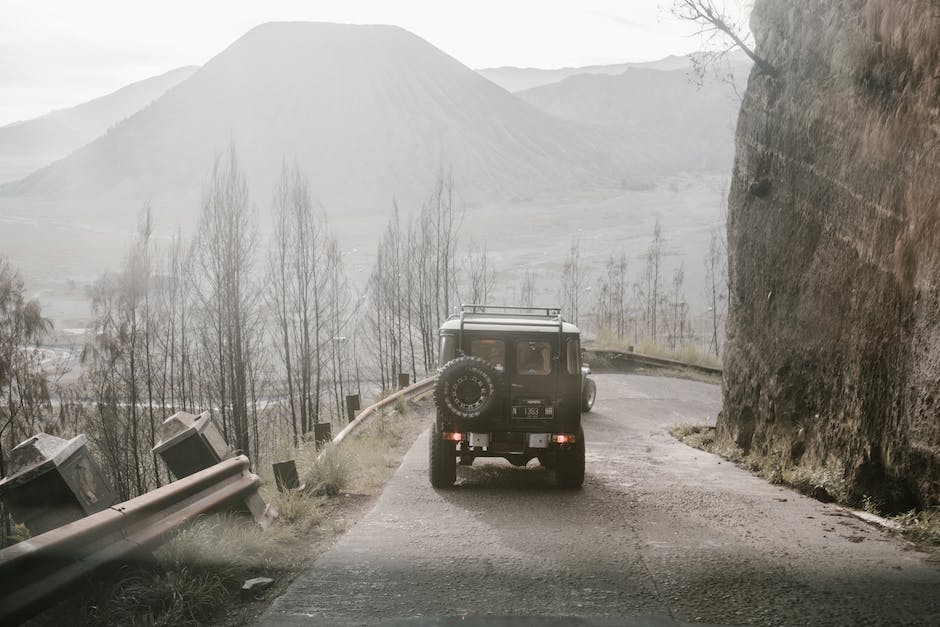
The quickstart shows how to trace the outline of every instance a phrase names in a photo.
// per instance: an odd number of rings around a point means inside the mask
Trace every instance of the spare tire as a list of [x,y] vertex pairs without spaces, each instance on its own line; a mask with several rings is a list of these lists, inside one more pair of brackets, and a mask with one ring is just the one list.
[[492,364],[480,358],[471,356],[462,356],[448,362],[440,371],[434,389],[434,400],[439,411],[447,418],[458,420],[478,419],[487,417],[498,410],[502,388],[503,377]]

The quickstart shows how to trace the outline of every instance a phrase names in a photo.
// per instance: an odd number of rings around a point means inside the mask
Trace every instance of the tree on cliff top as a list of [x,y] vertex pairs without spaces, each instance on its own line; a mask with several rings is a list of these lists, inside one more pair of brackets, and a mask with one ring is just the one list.
[[719,9],[714,0],[675,0],[672,13],[681,19],[696,23],[699,27],[699,32],[706,44],[715,47],[714,51],[704,53],[696,61],[696,70],[701,76],[708,67],[713,65],[735,48],[739,48],[750,57],[761,72],[770,75],[775,74],[775,68],[765,59],[759,55],[748,41],[750,37],[748,29],[743,27],[722,5]]

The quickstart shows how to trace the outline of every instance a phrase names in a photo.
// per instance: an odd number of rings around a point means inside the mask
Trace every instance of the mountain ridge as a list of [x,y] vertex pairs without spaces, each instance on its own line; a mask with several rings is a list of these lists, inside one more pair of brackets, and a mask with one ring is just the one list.
[[299,22],[275,22],[256,26],[167,93],[72,155],[1,189],[2,196],[63,199],[101,204],[133,204],[153,199],[167,205],[196,203],[213,158],[234,141],[258,202],[265,204],[284,160],[296,159],[311,179],[311,188],[321,200],[358,195],[367,202],[399,195],[417,194],[428,187],[442,163],[454,167],[461,189],[469,196],[523,197],[546,190],[615,185],[621,148],[602,134],[536,110],[418,37],[398,27]]
[[35,118],[12,122],[0,127],[0,184],[16,180],[48,164],[65,156],[103,134],[109,128],[138,111],[196,71],[198,66],[183,66],[155,76],[131,83],[111,92],[73,106],[54,110]]

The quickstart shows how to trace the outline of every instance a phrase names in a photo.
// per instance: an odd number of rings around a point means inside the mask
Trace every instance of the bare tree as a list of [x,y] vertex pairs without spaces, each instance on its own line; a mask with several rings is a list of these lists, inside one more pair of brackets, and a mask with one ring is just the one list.
[[479,247],[472,239],[468,245],[467,255],[469,288],[469,303],[486,305],[495,285],[495,271],[490,260],[486,241]]
[[726,257],[720,228],[713,228],[710,234],[709,243],[705,258],[705,294],[708,307],[710,333],[709,350],[719,357],[721,350],[719,335],[719,328],[724,316],[724,311],[727,304],[727,274]]
[[579,321],[579,312],[581,291],[583,286],[580,252],[580,242],[573,238],[569,252],[564,262],[559,293],[562,308],[567,318],[577,325]]
[[43,367],[39,346],[52,329],[52,321],[42,316],[39,301],[27,299],[23,281],[5,258],[0,255],[0,397],[0,477],[7,474],[6,462],[8,450],[31,430],[44,413],[51,410],[47,375]]
[[626,333],[627,314],[626,309],[627,293],[626,295],[627,284],[626,280],[627,266],[626,252],[621,251],[620,256],[616,258],[612,253],[608,256],[605,273],[598,278],[595,299],[595,309],[598,329],[599,333],[604,332],[609,333],[619,340],[623,339]]
[[682,345],[685,335],[685,330],[687,318],[687,305],[684,294],[683,289],[685,274],[683,265],[681,264],[673,271],[672,286],[669,305],[670,313],[670,335],[672,349],[676,350]]
[[249,333],[256,328],[255,319],[258,314],[258,291],[251,281],[256,244],[256,233],[250,210],[247,184],[232,145],[225,159],[217,159],[204,192],[197,234],[194,261],[198,271],[193,276],[195,289],[206,325],[201,332],[206,364],[214,364],[215,393],[225,433],[231,431],[232,441],[236,449],[251,456],[251,438],[249,400],[251,394],[249,378],[252,340]]
[[773,76],[777,71],[768,61],[758,54],[749,42],[750,37],[749,29],[737,21],[724,6],[720,6],[713,0],[674,0],[673,12],[678,18],[698,24],[703,41],[714,50],[706,52],[696,60],[698,73],[701,77],[708,66],[713,65],[728,53],[736,48],[740,48],[750,57],[761,72]]
[[456,252],[459,232],[464,213],[463,207],[456,198],[453,172],[441,166],[428,199],[422,206],[416,221],[412,222],[408,240],[411,244],[406,267],[409,289],[413,291],[409,297],[413,310],[411,317],[412,323],[417,325],[421,344],[424,369],[429,372],[435,367],[437,351],[436,335],[439,325],[451,312],[451,308],[457,299],[457,275]]
[[648,326],[648,337],[655,342],[657,338],[658,328],[658,321],[657,316],[661,298],[662,271],[661,267],[664,243],[660,223],[658,218],[654,225],[653,236],[647,250],[642,294],[644,299],[645,307],[645,316]]
[[524,274],[520,288],[519,301],[520,306],[530,307],[534,307],[535,277],[535,272],[526,270]]
[[[384,388],[396,385],[396,375],[410,370],[416,378],[420,366],[426,373],[434,369],[437,357],[437,329],[459,298],[458,287],[457,245],[463,210],[456,198],[452,173],[441,167],[428,198],[417,213],[409,218],[404,232],[398,203],[393,201],[393,212],[378,248],[376,262],[370,275],[366,291],[367,303],[356,326],[361,344],[372,354],[376,377]],[[480,289],[492,289],[483,283],[492,280],[493,272],[486,266],[486,281],[480,284]]]
[[109,478],[112,486],[124,501],[135,493],[140,493],[139,444],[133,437],[130,413],[127,399],[128,367],[128,325],[123,315],[126,310],[122,305],[122,282],[119,276],[107,274],[96,280],[92,296],[92,311],[93,319],[91,335],[82,352],[82,362],[87,367],[83,377],[90,392],[95,411],[86,416],[85,433],[103,461],[102,468]]

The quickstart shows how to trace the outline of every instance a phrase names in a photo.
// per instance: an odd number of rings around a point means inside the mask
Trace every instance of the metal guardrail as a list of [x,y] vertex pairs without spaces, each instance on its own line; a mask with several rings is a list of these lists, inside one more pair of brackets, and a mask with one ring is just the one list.
[[[627,367],[649,367],[691,370],[711,375],[722,376],[723,368],[685,362],[628,351],[593,349],[585,349],[584,354],[587,361],[592,362],[592,368],[596,368],[592,360],[592,355],[607,361],[614,366],[621,365]],[[599,369],[604,365],[598,364]]]
[[426,392],[433,387],[436,377],[430,377],[415,383],[392,394],[364,409],[343,429],[333,438],[332,442],[337,444],[341,442],[360,426],[366,423],[375,412],[395,403],[402,399],[409,399],[413,397]]
[[0,550],[0,624],[15,624],[44,609],[47,603],[73,586],[85,576],[112,562],[134,556],[157,546],[171,533],[203,514],[229,507],[256,492],[260,479],[249,471],[249,460],[244,456],[237,456],[125,502]]
[[[618,362],[632,366],[643,366],[650,367],[692,370],[712,375],[721,376],[722,372],[721,368],[691,363],[643,354],[630,351],[584,349],[585,357],[589,359],[595,356],[613,363]],[[342,430],[333,438],[332,443],[337,444],[341,442],[359,427],[366,423],[375,412],[395,403],[404,398],[408,399],[426,392],[432,388],[436,380],[435,376],[415,383],[388,396],[363,410]]]

